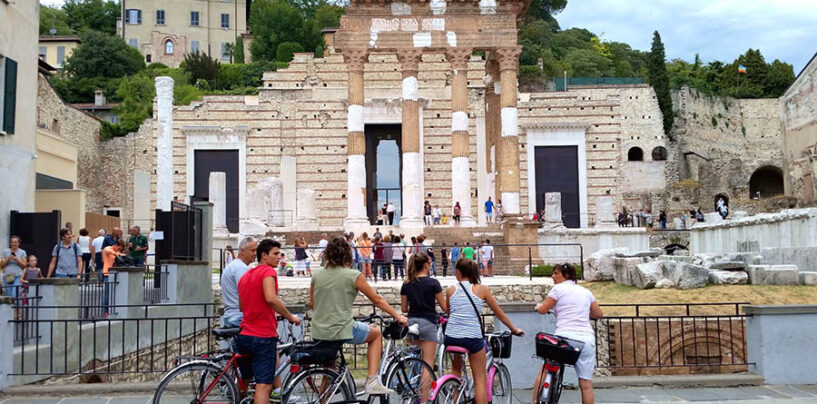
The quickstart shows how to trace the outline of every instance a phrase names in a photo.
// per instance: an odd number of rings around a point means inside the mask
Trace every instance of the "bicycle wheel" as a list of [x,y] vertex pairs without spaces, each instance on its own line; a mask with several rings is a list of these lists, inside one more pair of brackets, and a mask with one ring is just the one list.
[[513,399],[512,394],[512,385],[511,378],[508,368],[503,364],[495,364],[496,370],[494,375],[492,387],[492,404],[511,404]]
[[552,379],[550,392],[549,390],[548,404],[554,404],[558,403],[563,387],[562,382],[564,370],[564,365],[562,365],[559,371],[554,373]]
[[345,380],[340,381],[339,386],[334,386],[340,376],[335,370],[327,368],[315,367],[303,371],[295,375],[285,387],[281,399],[281,404],[322,404],[350,402],[355,400],[354,392],[347,384]]
[[436,404],[458,404],[462,402],[461,381],[453,378],[447,380],[439,387],[433,403]]
[[152,404],[164,404],[184,402],[195,403],[235,403],[240,400],[237,386],[228,374],[221,374],[222,369],[212,363],[200,361],[183,364],[162,378],[152,399]]
[[386,377],[386,381],[385,386],[395,391],[396,395],[389,398],[391,403],[414,404],[425,402],[430,392],[432,384],[437,378],[432,368],[422,360],[418,358],[406,358],[396,363],[389,371]]

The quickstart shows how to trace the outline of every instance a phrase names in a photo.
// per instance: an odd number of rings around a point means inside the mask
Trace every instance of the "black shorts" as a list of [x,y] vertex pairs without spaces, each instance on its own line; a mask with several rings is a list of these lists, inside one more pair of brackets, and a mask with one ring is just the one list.
[[243,378],[248,379],[254,376],[256,383],[261,384],[272,384],[275,377],[277,354],[276,350],[278,338],[274,337],[266,338],[243,335],[236,335],[236,343],[238,348],[238,352],[249,357],[239,360],[239,366]]
[[444,338],[444,345],[449,346],[456,346],[464,348],[468,350],[469,354],[473,354],[477,353],[486,348],[486,341],[482,338],[459,338],[451,337],[446,335]]

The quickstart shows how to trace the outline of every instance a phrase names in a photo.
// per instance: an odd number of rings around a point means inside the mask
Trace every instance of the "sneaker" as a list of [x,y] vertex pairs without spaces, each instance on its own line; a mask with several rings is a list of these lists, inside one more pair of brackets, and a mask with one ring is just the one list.
[[365,389],[365,393],[372,395],[391,395],[396,393],[393,390],[389,389],[382,385],[378,377],[379,376],[368,376],[366,380]]
[[273,402],[280,402],[281,400],[281,393],[280,389],[276,389],[271,392],[270,399]]

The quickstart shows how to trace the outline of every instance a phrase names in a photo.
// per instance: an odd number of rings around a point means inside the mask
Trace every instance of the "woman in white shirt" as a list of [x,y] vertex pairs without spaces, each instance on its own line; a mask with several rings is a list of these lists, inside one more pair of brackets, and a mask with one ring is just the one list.
[[[552,278],[555,285],[548,294],[546,300],[535,307],[538,313],[547,314],[552,308],[556,316],[556,329],[555,334],[566,338],[582,341],[585,345],[575,366],[579,381],[583,404],[594,404],[594,395],[592,385],[592,376],[595,366],[595,334],[589,319],[599,319],[603,317],[602,311],[591,292],[582,286],[577,285],[577,273],[572,264],[562,264],[554,267]],[[537,378],[536,385],[541,382],[542,373]]]
[[89,267],[92,257],[93,257],[91,247],[91,238],[88,236],[89,232],[85,227],[80,230],[80,236],[78,239],[78,244],[82,258],[83,266],[84,269],[83,274],[83,283],[89,283],[90,273]]

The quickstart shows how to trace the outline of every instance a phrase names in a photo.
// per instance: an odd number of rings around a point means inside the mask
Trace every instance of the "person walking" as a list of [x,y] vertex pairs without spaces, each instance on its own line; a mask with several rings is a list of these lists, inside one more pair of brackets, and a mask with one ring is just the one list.
[[256,259],[258,243],[253,237],[245,237],[239,243],[237,257],[224,268],[221,277],[220,282],[222,294],[223,312],[220,322],[222,328],[237,327],[241,324],[243,315],[240,309],[238,289],[238,284],[241,278],[249,269],[249,265],[253,263]]
[[[103,265],[102,254],[106,231],[103,229],[99,229],[97,237],[92,240],[91,250],[94,256],[94,267],[96,274],[98,282],[101,283],[103,282],[103,276],[102,271]],[[88,270],[86,267],[86,271]]]
[[[445,332],[444,341],[445,346],[455,346],[465,348],[469,354],[470,367],[473,374],[474,388],[474,404],[487,404],[486,347],[484,336],[485,331],[481,313],[483,306],[488,305],[494,313],[496,318],[506,325],[514,335],[524,335],[524,331],[516,327],[496,302],[488,287],[482,287],[477,266],[471,259],[460,259],[455,268],[455,276],[458,283],[447,289],[447,310],[449,317]],[[452,361],[452,373],[460,378],[464,364],[460,356],[456,356]]]
[[90,234],[86,228],[82,228],[79,233],[80,235],[77,242],[82,256],[83,268],[85,268],[82,281],[84,283],[88,283],[90,276],[90,265],[92,256],[91,243],[91,239],[88,234]]
[[[537,304],[536,311],[541,314],[547,314],[552,308],[556,318],[556,325],[555,334],[567,338],[584,342],[584,346],[578,360],[574,366],[579,379],[579,384],[583,404],[592,404],[594,400],[594,394],[592,384],[592,377],[596,361],[596,349],[595,333],[590,323],[590,319],[599,319],[603,317],[602,312],[592,293],[584,287],[577,285],[577,273],[575,267],[569,263],[555,266],[552,277],[555,284],[548,294],[544,302]],[[535,385],[539,385],[543,376],[540,371]]]
[[[408,324],[417,326],[419,332],[417,336],[412,339],[412,343],[421,348],[423,360],[433,369],[437,346],[438,315],[436,308],[437,303],[443,312],[447,311],[447,302],[442,292],[442,288],[439,282],[430,276],[430,261],[428,256],[419,254],[414,256],[408,267],[408,276],[400,289],[401,301],[401,310],[408,318]],[[427,397],[431,387],[431,375],[423,374],[420,386],[420,397]]]
[[402,240],[400,236],[395,236],[391,243],[392,260],[394,267],[394,274],[396,279],[399,273],[400,278],[403,279],[404,277],[404,258],[405,248],[402,243]]
[[455,227],[460,225],[461,211],[460,203],[456,202],[453,208],[453,217]]
[[496,223],[500,223],[501,219],[502,209],[502,203],[501,199],[498,199],[496,203],[494,205],[494,222]]
[[74,277],[79,279],[83,272],[82,259],[78,245],[72,242],[73,235],[68,228],[63,228],[59,231],[60,241],[52,250],[52,257],[49,266],[47,277],[66,278],[70,278]]
[[317,341],[326,341],[347,342],[353,344],[367,344],[368,373],[364,389],[367,394],[373,395],[394,394],[392,390],[382,385],[377,374],[380,364],[382,349],[382,335],[379,328],[355,321],[352,313],[356,296],[360,291],[378,308],[396,319],[401,325],[406,326],[409,320],[392,308],[369,284],[364,275],[352,269],[352,255],[347,243],[337,237],[329,242],[326,250],[327,267],[313,276],[310,287],[309,302],[313,312],[311,324],[312,330],[312,338]]
[[146,255],[149,248],[147,237],[141,234],[139,226],[134,225],[129,228],[130,237],[128,243],[128,256],[133,259],[133,265],[136,267],[140,267],[145,266],[146,260]]
[[2,285],[6,295],[14,299],[14,318],[19,320],[20,316],[19,307],[20,303],[19,299],[22,286],[21,278],[27,265],[26,260],[26,251],[20,248],[21,240],[20,236],[12,235],[9,240],[9,248],[5,249],[0,256],[0,269],[2,269],[3,275]]
[[493,209],[494,205],[492,201],[490,195],[484,205],[484,210],[486,217],[486,224],[488,224],[492,223],[493,219]]
[[394,218],[396,210],[395,206],[394,206],[393,202],[389,201],[386,212],[387,214],[388,221],[388,225],[393,226],[394,224]]

